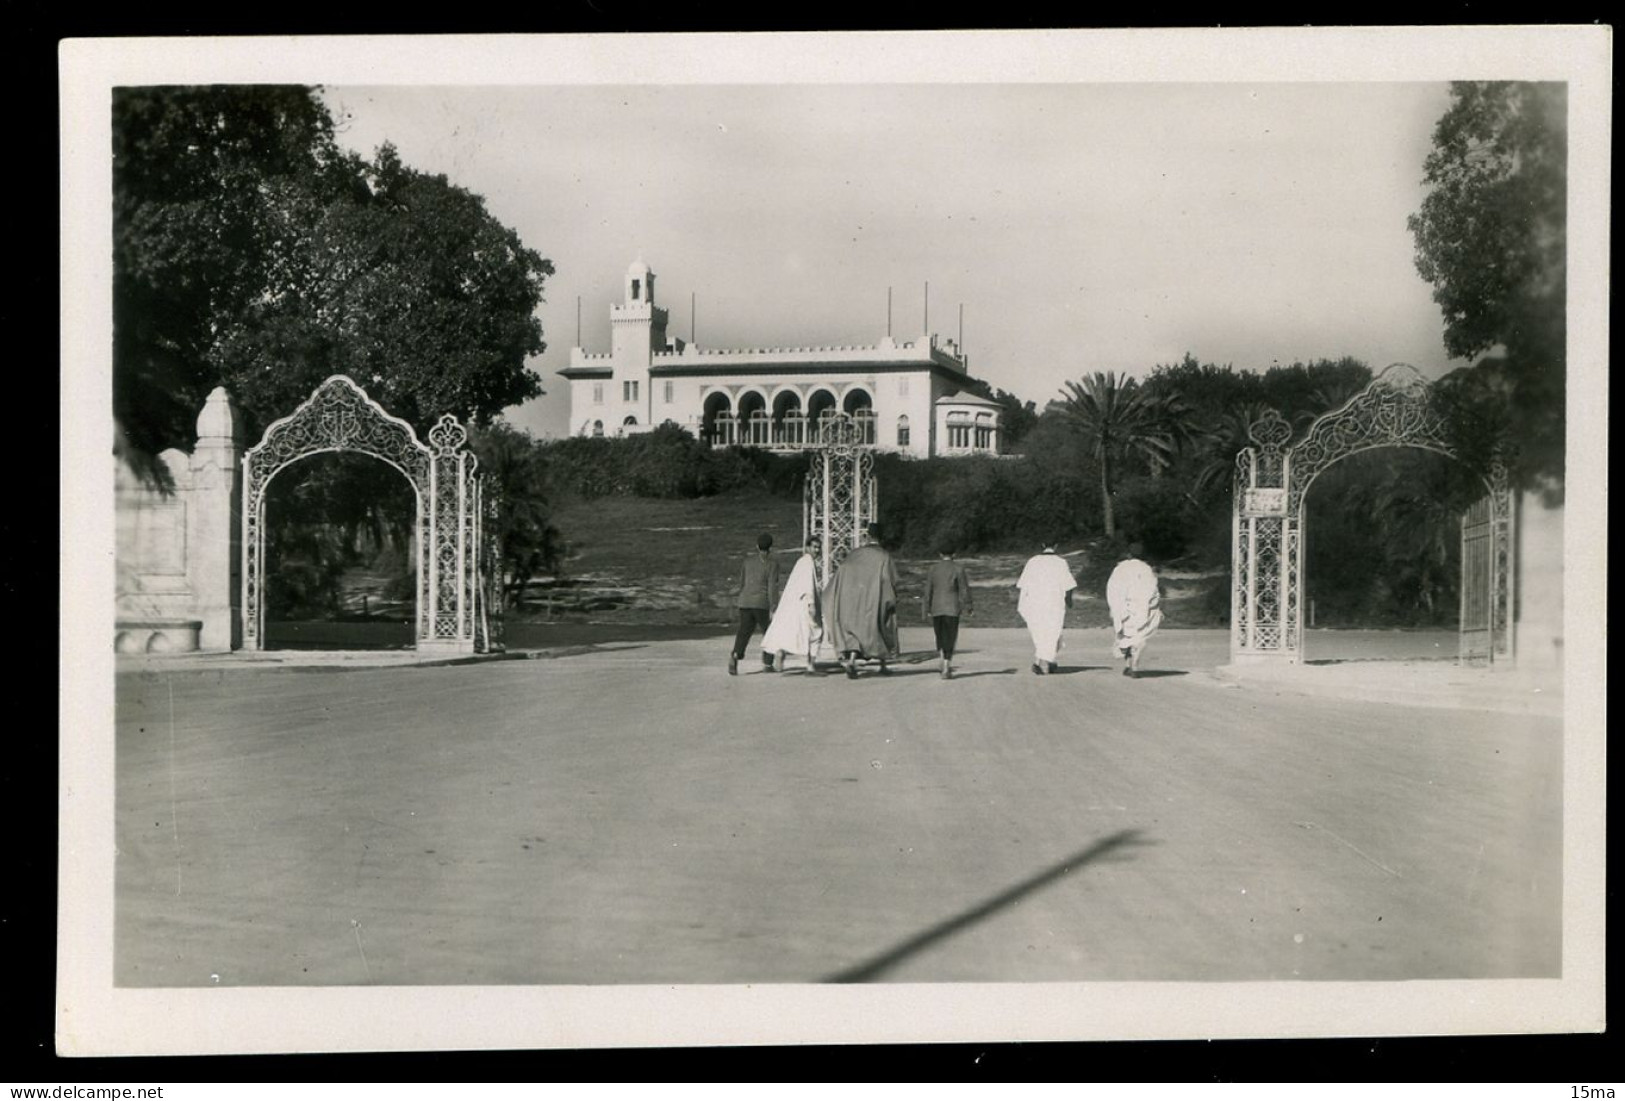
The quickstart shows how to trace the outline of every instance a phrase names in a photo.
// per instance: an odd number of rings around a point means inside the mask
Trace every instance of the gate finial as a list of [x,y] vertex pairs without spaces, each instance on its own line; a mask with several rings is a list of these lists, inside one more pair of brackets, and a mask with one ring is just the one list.
[[462,447],[467,438],[467,431],[453,414],[447,413],[442,415],[428,434],[430,443],[439,456],[451,456]]

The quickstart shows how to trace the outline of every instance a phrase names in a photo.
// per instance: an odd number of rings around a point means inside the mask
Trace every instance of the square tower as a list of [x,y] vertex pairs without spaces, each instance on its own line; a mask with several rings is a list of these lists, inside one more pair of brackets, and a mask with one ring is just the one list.
[[667,311],[654,305],[654,274],[640,257],[629,267],[625,277],[623,302],[611,306],[612,401],[617,409],[614,422],[624,427],[645,426],[651,423],[650,371],[652,352],[666,344]]

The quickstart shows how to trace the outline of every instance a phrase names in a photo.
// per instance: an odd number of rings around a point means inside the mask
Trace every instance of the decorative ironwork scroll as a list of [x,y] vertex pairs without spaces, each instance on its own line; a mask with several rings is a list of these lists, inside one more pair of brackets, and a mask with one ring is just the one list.
[[[1267,659],[1302,661],[1305,575],[1304,548],[1305,501],[1310,486],[1325,469],[1351,454],[1379,447],[1415,447],[1462,459],[1448,439],[1446,419],[1433,400],[1429,385],[1412,366],[1394,363],[1345,404],[1316,418],[1298,443],[1287,446],[1293,429],[1275,410],[1266,410],[1248,429],[1253,444],[1237,454],[1233,496],[1231,661]],[[1513,501],[1506,465],[1499,459],[1481,473],[1487,496],[1464,517],[1464,549],[1468,546],[1467,525],[1473,525],[1473,564],[1463,561],[1462,655],[1504,659],[1512,657]],[[1484,592],[1469,594],[1468,585],[1482,585]],[[1467,613],[1470,601],[1475,611],[1470,625]]]
[[849,414],[835,412],[821,417],[816,424],[816,444],[810,457],[808,477],[804,487],[804,536],[817,536],[821,544],[816,562],[818,584],[822,586],[851,549],[856,546],[863,531],[878,518],[878,502],[874,471],[873,434]]
[[1447,440],[1445,418],[1431,398],[1428,384],[1414,368],[1406,364],[1393,364],[1372,380],[1370,384],[1340,407],[1322,415],[1313,422],[1302,439],[1291,447],[1291,482],[1289,488],[1289,505],[1293,512],[1301,510],[1302,501],[1314,479],[1332,464],[1354,453],[1375,448],[1400,446],[1426,449],[1457,459],[1456,451]]
[[295,412],[273,423],[243,458],[243,645],[251,650],[264,647],[264,518],[267,488],[279,472],[299,460],[322,452],[355,452],[372,456],[398,469],[412,486],[416,504],[414,556],[418,574],[414,639],[419,649],[474,650],[472,570],[479,525],[477,460],[466,448],[467,430],[447,413],[429,433],[432,446],[424,446],[408,423],[387,413],[347,376],[335,375],[323,382]]

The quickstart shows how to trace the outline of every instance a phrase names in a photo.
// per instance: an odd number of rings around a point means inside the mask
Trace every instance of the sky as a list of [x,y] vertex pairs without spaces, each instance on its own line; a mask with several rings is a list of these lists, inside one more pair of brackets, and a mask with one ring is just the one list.
[[558,375],[578,337],[588,351],[608,351],[610,303],[619,300],[625,268],[640,255],[656,273],[658,303],[671,310],[670,333],[712,348],[874,343],[886,334],[889,287],[894,335],[909,340],[928,328],[952,339],[962,331],[972,374],[1042,406],[1068,381],[1099,370],[1141,375],[1185,356],[1246,369],[1350,355],[1374,367],[1407,361],[1432,378],[1451,370],[1431,289],[1416,273],[1406,218],[1419,208],[1433,125],[1449,104],[1447,83],[860,84],[324,85],[342,144],[367,154],[392,141],[406,163],[482,195],[491,213],[556,266],[539,310],[548,349],[530,362],[548,393],[507,413],[510,421],[545,437],[566,432],[568,387]]

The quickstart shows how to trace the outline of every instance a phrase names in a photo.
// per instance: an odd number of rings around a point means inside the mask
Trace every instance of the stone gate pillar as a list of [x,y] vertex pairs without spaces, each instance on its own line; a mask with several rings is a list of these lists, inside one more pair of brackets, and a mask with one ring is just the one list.
[[229,650],[241,647],[241,518],[240,514],[242,438],[241,415],[224,387],[216,387],[210,394],[197,422],[198,439],[190,457],[191,482],[188,493],[186,545],[189,578],[197,618],[202,622],[198,643],[201,650]]

